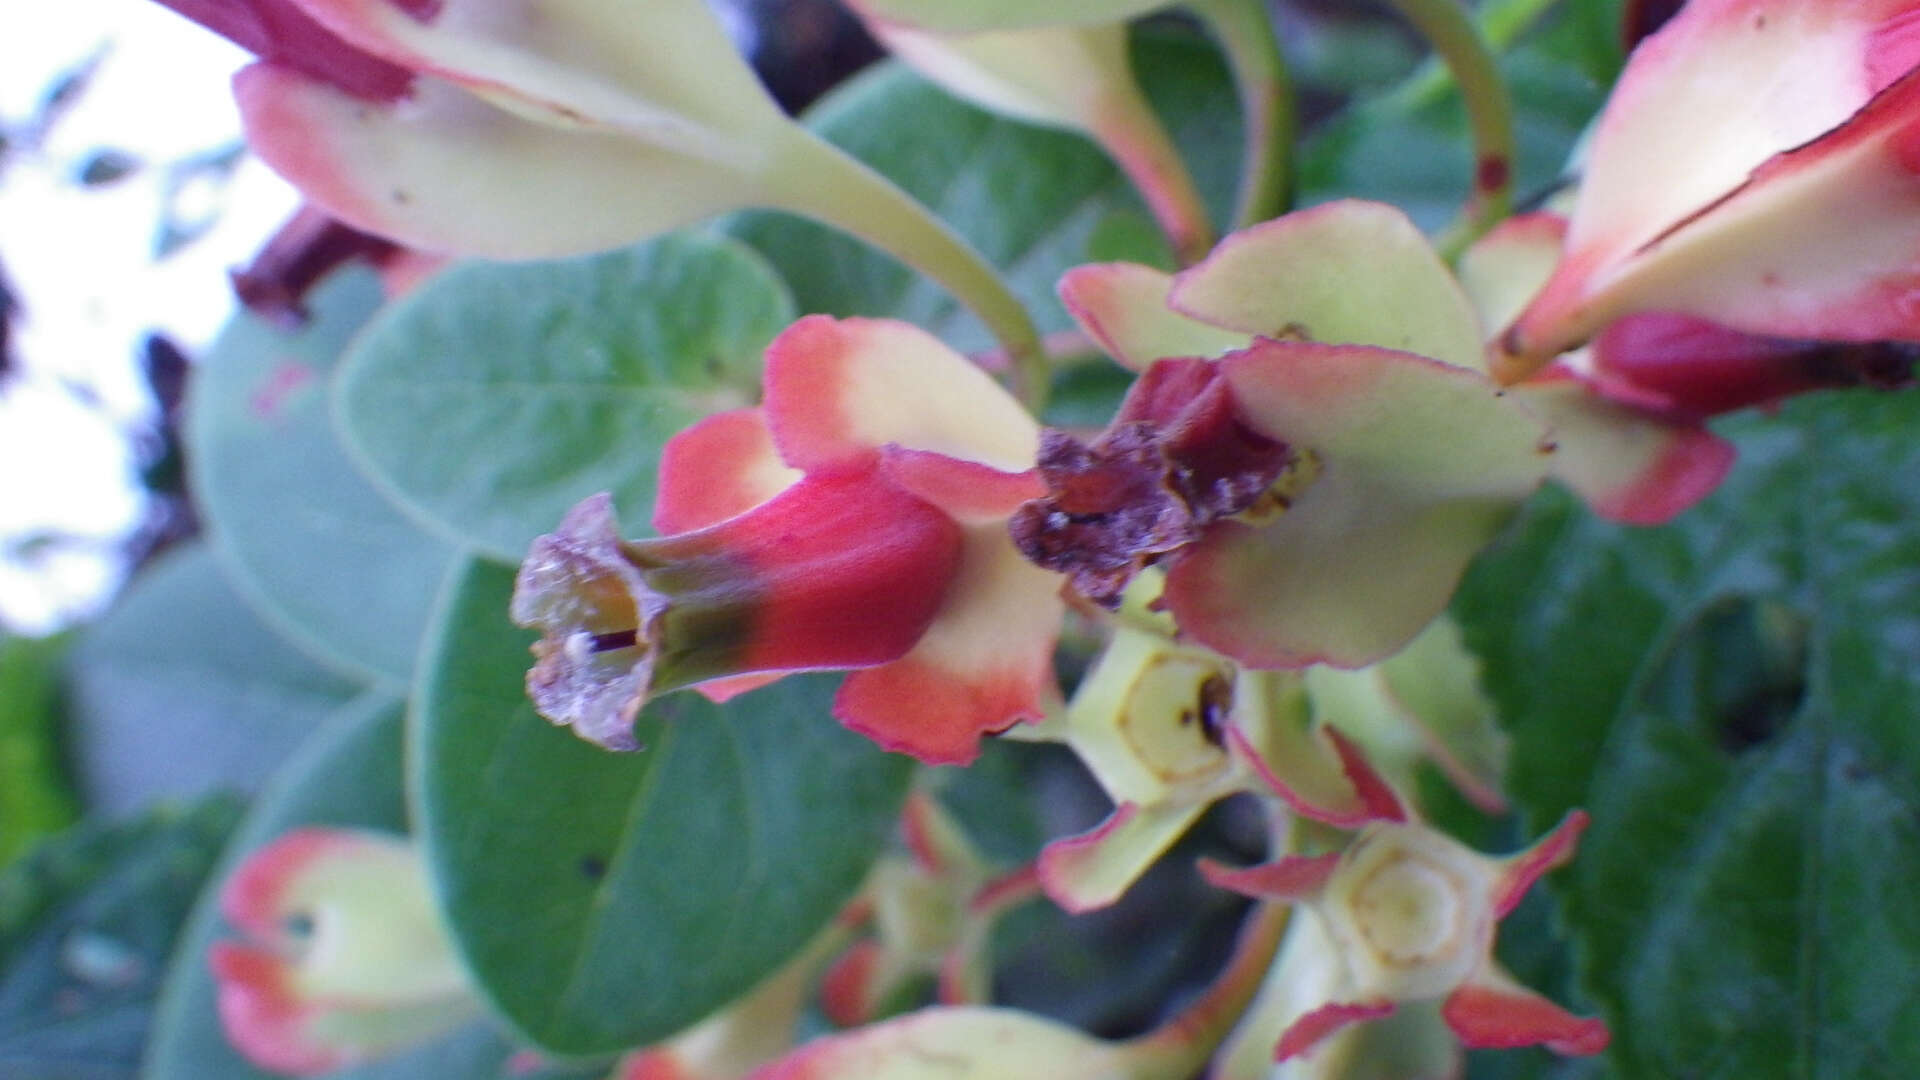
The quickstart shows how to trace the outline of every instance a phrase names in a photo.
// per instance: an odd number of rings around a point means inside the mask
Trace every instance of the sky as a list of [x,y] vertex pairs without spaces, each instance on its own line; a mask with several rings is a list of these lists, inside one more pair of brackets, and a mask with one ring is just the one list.
[[[226,271],[245,262],[299,201],[288,186],[250,156],[229,170],[209,163],[238,146],[238,120],[227,82],[248,57],[229,43],[148,0],[91,0],[85,3],[36,6],[31,19],[0,14],[0,123],[10,144],[0,163],[0,263],[25,313],[15,324],[15,354],[25,369],[0,400],[0,545],[40,532],[68,533],[83,542],[48,546],[33,560],[0,559],[0,625],[17,632],[42,633],[98,609],[119,585],[122,544],[148,512],[137,484],[136,433],[151,422],[154,409],[135,361],[147,331],[161,330],[191,355],[212,339],[234,309]],[[99,62],[85,91],[38,140],[30,128],[50,85],[96,56]],[[103,149],[123,154],[137,166],[118,181],[85,187],[76,178]],[[187,236],[209,221],[212,227],[156,259],[165,221]]]

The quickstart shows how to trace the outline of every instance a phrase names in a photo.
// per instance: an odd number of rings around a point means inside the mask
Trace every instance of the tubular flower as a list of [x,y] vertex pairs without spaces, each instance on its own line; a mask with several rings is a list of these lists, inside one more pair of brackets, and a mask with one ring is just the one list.
[[716,699],[745,688],[740,677],[805,669],[854,669],[836,697],[835,716],[885,747],[940,764],[972,760],[980,736],[1039,716],[1052,689],[1050,658],[1063,610],[1056,578],[1023,561],[1006,535],[1005,518],[1041,487],[1029,471],[1039,434],[1032,419],[984,373],[925,333],[900,322],[814,316],[790,326],[768,349],[763,406],[715,415],[676,436],[665,448],[654,522],[664,536],[655,540],[620,540],[605,497],[589,499],[533,546],[518,578],[512,616],[543,633],[528,688],[541,714],[611,748],[633,748],[632,722],[651,695],[701,682]]
[[202,0],[166,1],[257,51],[262,61],[237,75],[234,87],[248,141],[263,158],[327,211],[357,227],[429,250],[502,257],[544,257],[602,250],[740,206],[782,202],[783,174],[802,173],[826,152],[780,113],[701,0],[658,0],[637,17],[622,5],[591,0],[550,0],[510,4],[495,0],[263,0],[213,6]]
[[1432,828],[1400,820],[1371,823],[1341,852],[1315,856],[1291,856],[1257,867],[1236,870],[1203,861],[1202,872],[1215,884],[1258,898],[1296,901],[1318,925],[1331,968],[1318,978],[1328,1000],[1295,1016],[1279,1038],[1275,1054],[1283,1062],[1305,1054],[1346,1025],[1390,1015],[1403,1003],[1440,1001],[1440,1017],[1466,1047],[1505,1048],[1539,1044],[1564,1054],[1592,1054],[1604,1049],[1610,1036],[1602,1021],[1575,1017],[1514,981],[1491,959],[1495,928],[1541,875],[1569,860],[1587,816],[1576,810],[1533,847],[1503,860],[1482,856]]
[[215,943],[209,957],[218,985],[217,1008],[229,1041],[255,1065],[278,1072],[305,1075],[328,1072],[378,1058],[441,1033],[479,1014],[479,1007],[430,899],[424,873],[414,849],[402,838],[348,829],[306,828],[291,832],[249,856],[222,887],[221,912],[247,939]]
[[1069,573],[1080,590],[1109,603],[1138,565],[1164,558],[1169,565],[1164,602],[1185,635],[1252,667],[1363,666],[1394,654],[1442,610],[1470,559],[1547,474],[1550,446],[1545,425],[1484,375],[1479,327],[1467,299],[1413,225],[1397,209],[1347,201],[1302,211],[1227,238],[1205,261],[1173,279],[1127,264],[1081,267],[1062,280],[1062,295],[1080,323],[1122,363],[1144,372],[1106,434],[1089,446],[1050,432],[1040,458],[1050,495],[1024,508],[1013,523],[1023,551],[1040,564]]
[[[1818,389],[1854,386],[1890,388],[1909,384],[1920,345],[1895,342],[1849,342],[1794,339],[1744,333],[1688,314],[1654,312],[1624,316],[1603,329],[1586,347],[1564,356],[1515,389],[1540,404],[1548,387],[1558,388],[1561,398],[1580,401],[1588,422],[1556,424],[1572,436],[1570,448],[1586,467],[1667,477],[1665,502],[1686,504],[1711,489],[1731,462],[1732,448],[1700,426],[1703,419],[1741,408],[1772,405],[1791,395]],[[1463,282],[1490,327],[1510,322],[1546,282],[1562,252],[1568,223],[1555,213],[1536,213],[1506,221],[1466,254],[1461,265]],[[1642,499],[1593,497],[1600,512],[1634,521],[1635,506],[1644,518],[1649,504]],[[1604,418],[1613,436],[1610,447],[1587,447],[1580,437]],[[1659,466],[1637,467],[1636,460],[1650,455],[1665,459]],[[1564,389],[1571,383],[1583,391],[1576,399]]]
[[1111,905],[1214,801],[1246,791],[1277,800],[1298,815],[1347,827],[1377,817],[1398,818],[1405,814],[1391,788],[1374,773],[1355,744],[1337,728],[1316,721],[1299,675],[1247,672],[1212,651],[1177,643],[1169,625],[1157,630],[1122,624],[1069,703],[1063,725],[1041,733],[1068,743],[1115,802],[1115,812],[1089,832],[1049,843],[1037,863],[1041,885],[1059,906],[1076,913]]
[[1629,314],[1653,312],[1687,315],[1750,334],[1835,341],[1920,340],[1920,307],[1914,301],[1920,262],[1920,112],[1920,4],[1912,0],[1694,0],[1637,46],[1597,125],[1562,256],[1545,285],[1498,339],[1496,374],[1508,382],[1526,376]]

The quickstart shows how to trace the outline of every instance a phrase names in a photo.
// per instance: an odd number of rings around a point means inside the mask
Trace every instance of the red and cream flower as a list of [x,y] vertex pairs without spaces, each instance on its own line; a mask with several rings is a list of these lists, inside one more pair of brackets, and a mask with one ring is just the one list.
[[661,539],[620,540],[604,496],[578,506],[557,533],[537,539],[520,573],[513,608],[515,620],[545,632],[528,688],[542,714],[605,746],[632,748],[631,722],[651,695],[700,683],[715,698],[742,690],[741,676],[809,669],[854,669],[836,697],[835,716],[882,746],[940,764],[972,760],[980,736],[1040,717],[1054,689],[1049,661],[1063,611],[1057,578],[1023,560],[1006,534],[1007,515],[1043,490],[1030,468],[1038,443],[1038,425],[989,376],[929,335],[902,322],[813,316],[792,325],[768,349],[762,406],[713,416],[676,436],[665,448],[655,518]]
[[1564,250],[1545,286],[1500,336],[1495,373],[1507,382],[1525,377],[1629,315],[1652,312],[1692,316],[1747,334],[1826,341],[1920,340],[1920,56],[1920,4],[1910,0],[1694,0],[1636,48],[1595,129]]
[[1602,1021],[1576,1017],[1512,980],[1491,957],[1496,927],[1542,874],[1568,861],[1588,818],[1577,810],[1533,847],[1503,860],[1480,855],[1432,828],[1403,820],[1371,823],[1342,851],[1313,856],[1291,856],[1260,866],[1236,870],[1203,861],[1201,871],[1216,884],[1256,898],[1296,901],[1320,948],[1314,981],[1327,997],[1313,1007],[1295,1010],[1274,1051],[1281,1062],[1311,1053],[1321,1041],[1348,1025],[1391,1015],[1404,1003],[1440,1002],[1440,1017],[1466,1047],[1505,1048],[1539,1044],[1564,1054],[1593,1054],[1605,1048],[1610,1034]]
[[1394,654],[1443,609],[1468,562],[1548,473],[1551,447],[1546,426],[1484,374],[1480,330],[1470,303],[1416,228],[1398,210],[1378,204],[1343,201],[1299,212],[1229,237],[1203,262],[1174,278],[1126,263],[1081,268],[1064,278],[1061,292],[1080,323],[1121,362],[1143,372],[1109,431],[1091,446],[1049,431],[1040,459],[1051,493],[1015,517],[1016,537],[1035,562],[1068,572],[1082,593],[1110,602],[1141,565],[1168,560],[1164,605],[1189,637],[1251,667],[1362,666]]
[[830,217],[842,206],[830,189],[860,187],[859,169],[791,121],[771,99],[703,0],[650,0],[642,7],[600,0],[160,0],[252,50],[261,60],[236,75],[235,89],[249,145],[316,204],[351,225],[424,250],[505,258],[547,257],[605,250],[743,206],[773,205]]
[[220,895],[221,912],[245,939],[215,943],[208,957],[217,981],[217,1010],[230,1043],[254,1064],[273,1071],[301,1075],[324,1073],[378,1058],[444,1032],[479,1014],[479,1006],[434,907],[417,853],[403,838],[358,830],[303,827],[252,853],[226,882]]

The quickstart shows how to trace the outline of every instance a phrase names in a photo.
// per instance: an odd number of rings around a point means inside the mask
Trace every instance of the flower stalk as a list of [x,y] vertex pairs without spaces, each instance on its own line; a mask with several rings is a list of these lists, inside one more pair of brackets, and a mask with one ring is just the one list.
[[1243,125],[1243,158],[1233,219],[1236,230],[1279,216],[1289,208],[1293,195],[1291,149],[1297,133],[1297,115],[1291,79],[1265,4],[1260,0],[1193,0],[1192,5],[1226,55],[1241,105]]
[[1506,86],[1497,69],[1495,57],[1478,25],[1457,0],[1393,0],[1393,6],[1427,39],[1459,85],[1465,103],[1474,144],[1475,157],[1471,191],[1461,216],[1437,245],[1450,263],[1465,248],[1511,212],[1516,145],[1512,102]]

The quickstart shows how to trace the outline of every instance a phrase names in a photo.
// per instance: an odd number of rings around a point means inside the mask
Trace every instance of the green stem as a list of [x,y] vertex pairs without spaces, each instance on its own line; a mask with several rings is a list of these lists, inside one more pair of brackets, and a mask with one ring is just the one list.
[[1292,202],[1291,150],[1297,133],[1297,115],[1291,82],[1265,0],[1190,0],[1194,11],[1205,21],[1227,58],[1241,105],[1243,124],[1243,158],[1233,228],[1244,228],[1283,214]]
[[1177,148],[1137,84],[1128,79],[1098,108],[1090,133],[1126,175],[1143,198],[1183,266],[1199,261],[1211,250],[1215,237],[1208,211]]
[[767,193],[768,204],[815,219],[865,240],[937,281],[977,315],[1007,354],[1015,391],[1036,417],[1045,407],[1051,379],[1040,338],[1028,312],[989,263],[961,237],[887,178],[815,136],[804,134],[776,152],[778,162],[770,171],[779,184]]
[[[1533,25],[1558,0],[1490,0],[1479,8],[1476,19],[1482,36],[1494,54],[1504,53],[1520,35]],[[1430,59],[1387,96],[1397,110],[1411,111],[1436,102],[1453,82],[1444,64]]]
[[1283,903],[1265,903],[1257,906],[1241,933],[1227,967],[1201,998],[1148,1034],[1126,1043],[1123,1052],[1135,1080],[1181,1080],[1196,1074],[1231,1031],[1254,998],[1270,968],[1289,921],[1291,906]]
[[1440,243],[1442,254],[1451,259],[1511,212],[1515,146],[1512,102],[1487,42],[1459,0],[1392,0],[1393,5],[1421,32],[1448,67],[1463,93],[1475,146],[1475,161],[1472,190],[1460,220],[1450,228]]

